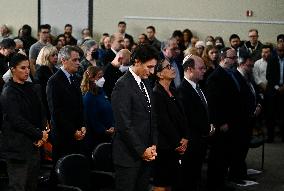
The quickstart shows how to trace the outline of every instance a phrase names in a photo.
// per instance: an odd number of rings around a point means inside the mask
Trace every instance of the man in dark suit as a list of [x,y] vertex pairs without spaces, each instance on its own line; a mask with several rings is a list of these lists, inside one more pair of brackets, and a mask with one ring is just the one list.
[[283,123],[284,113],[284,78],[284,43],[282,42],[277,44],[277,48],[276,49],[277,55],[269,60],[267,65],[267,69],[266,76],[268,82],[267,84],[268,108],[268,118],[267,122],[268,138],[267,142],[271,142],[270,143],[274,141],[274,129],[275,121],[278,117],[280,120],[280,124],[279,124],[281,132],[282,140],[283,143],[284,141],[284,121]]
[[84,127],[82,97],[78,81],[77,80],[74,75],[77,71],[79,66],[79,55],[78,50],[71,46],[66,46],[61,49],[59,53],[59,57],[63,65],[49,80],[47,84],[47,99],[49,108],[51,113],[51,117],[52,133],[51,132],[53,147],[53,158],[54,164],[61,157],[68,154],[77,153],[81,153],[81,141],[84,137],[86,132],[86,128]]
[[149,189],[150,167],[150,161],[154,160],[157,154],[156,152],[157,132],[154,120],[155,119],[151,110],[151,90],[146,80],[157,63],[158,55],[153,47],[149,45],[141,45],[136,48],[132,56],[131,61],[132,65],[129,69],[117,82],[112,94],[112,104],[115,120],[115,135],[113,139],[113,161],[115,166],[116,178],[116,191],[145,191]]
[[261,110],[261,106],[258,102],[256,89],[254,87],[252,77],[252,70],[254,66],[254,62],[253,62],[252,57],[248,52],[244,51],[239,51],[238,66],[234,73],[238,82],[240,85],[240,95],[242,106],[242,112],[238,114],[242,117],[241,124],[236,130],[234,135],[236,138],[233,143],[233,150],[234,150],[233,154],[232,161],[229,168],[229,176],[231,180],[241,182],[247,179],[247,169],[245,161],[249,148],[253,128],[255,125],[255,117],[259,115]]
[[104,74],[105,82],[103,87],[106,94],[109,100],[111,99],[111,94],[115,85],[115,84],[120,77],[128,70],[130,59],[131,52],[127,49],[123,49],[119,51],[113,61],[107,64]]
[[209,134],[210,124],[209,126],[208,107],[207,102],[205,96],[201,90],[199,86],[198,82],[203,79],[204,74],[206,70],[205,64],[201,58],[192,54],[190,57],[186,57],[183,64],[184,74],[184,78],[178,90],[178,97],[181,101],[185,111],[186,116],[188,123],[187,127],[189,132],[189,145],[182,160],[182,172],[184,180],[182,182],[183,186],[183,190],[198,190],[199,185],[201,178],[201,174],[202,164],[204,160],[207,148],[207,138]]
[[119,33],[113,33],[115,34],[111,35],[110,39],[111,43],[111,48],[107,50],[104,58],[103,59],[103,67],[105,67],[108,63],[112,62],[119,50],[120,51],[123,47],[123,41],[124,43],[123,36]]
[[208,78],[206,88],[206,92],[208,104],[210,120],[216,129],[213,138],[208,160],[208,188],[211,190],[225,190],[225,177],[230,160],[233,152],[232,145],[235,131],[239,126],[241,119],[240,115],[241,111],[240,108],[241,104],[240,99],[240,88],[238,83],[233,74],[232,68],[237,64],[237,55],[235,50],[231,48],[226,48],[221,51],[220,58],[220,63],[219,65]]

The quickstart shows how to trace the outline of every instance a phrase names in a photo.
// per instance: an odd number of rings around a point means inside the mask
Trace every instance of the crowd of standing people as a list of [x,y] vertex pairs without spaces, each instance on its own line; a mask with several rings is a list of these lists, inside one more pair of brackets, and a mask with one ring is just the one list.
[[[55,165],[60,158],[70,154],[79,153],[91,161],[93,150],[101,143],[108,142],[112,143],[112,155],[115,172],[115,185],[117,191],[146,191],[150,189],[150,179],[154,191],[167,191],[200,190],[203,163],[207,160],[207,191],[222,191],[234,189],[227,185],[228,181],[241,184],[250,179],[247,173],[246,158],[255,127],[264,124],[267,128],[267,142],[272,143],[275,139],[275,126],[280,127],[280,135],[284,143],[284,101],[284,34],[278,34],[276,47],[268,43],[260,43],[258,30],[252,28],[248,33],[249,40],[243,42],[237,34],[232,34],[229,39],[230,46],[226,47],[221,37],[208,36],[203,42],[188,29],[183,31],[175,30],[170,38],[162,42],[156,38],[156,30],[154,26],[149,26],[138,36],[137,41],[130,35],[126,33],[126,23],[122,20],[118,25],[117,32],[111,35],[104,33],[99,43],[94,40],[89,29],[82,29],[82,38],[78,40],[72,36],[72,25],[66,24],[63,33],[56,37],[51,35],[51,26],[47,24],[39,26],[38,39],[33,38],[30,25],[23,25],[16,38],[12,39],[8,29],[4,31],[5,25],[1,26],[0,56],[1,120],[0,134],[1,152],[0,157],[6,160],[9,182],[8,190],[36,190],[41,160],[46,160],[44,150],[47,143],[52,146],[52,154],[47,157]],[[56,183],[54,172],[51,172],[51,182]]]

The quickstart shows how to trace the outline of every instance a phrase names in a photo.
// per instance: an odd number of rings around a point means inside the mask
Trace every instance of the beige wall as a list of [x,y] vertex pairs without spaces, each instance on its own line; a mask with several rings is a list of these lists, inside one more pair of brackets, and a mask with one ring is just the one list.
[[[121,0],[117,1],[111,0],[96,0],[94,3],[94,30],[99,33],[102,33],[107,31],[111,33],[115,31],[118,20],[125,20],[128,25],[127,31],[135,37],[139,34],[145,31],[145,27],[149,25],[154,25],[157,30],[157,36],[161,39],[165,39],[170,36],[174,29],[182,29],[189,28],[203,40],[208,34],[214,36],[221,35],[227,41],[231,33],[238,33],[242,39],[247,39],[247,31],[251,28],[255,28],[259,29],[260,39],[264,42],[268,41],[275,42],[276,35],[284,32],[284,16],[283,12],[284,8],[284,0],[224,0],[177,0],[173,1],[157,0],[145,0],[141,1],[133,0]],[[174,18],[217,19],[252,21],[282,21],[282,25],[270,24],[232,23],[179,21],[173,20],[155,20],[127,19],[123,19],[128,16],[164,17]],[[246,10],[253,10],[253,17],[245,17]]]
[[0,0],[0,24],[6,24],[11,27],[14,36],[17,36],[18,32],[18,29],[25,24],[26,24],[30,25],[33,29],[33,33],[36,34],[37,30],[37,25],[38,20],[37,19],[38,9],[38,5],[37,0]]
[[[284,32],[284,0],[226,0],[178,0],[174,1],[158,0],[142,0],[94,0],[94,14],[93,18],[94,22],[94,26],[93,30],[99,35],[105,32],[114,33],[117,28],[117,22],[124,19],[128,25],[127,32],[133,35],[135,40],[140,33],[145,32],[145,27],[149,25],[154,25],[157,29],[157,35],[159,39],[163,40],[169,37],[174,29],[182,29],[189,28],[198,36],[203,40],[207,34],[215,36],[220,35],[227,41],[231,33],[238,33],[242,39],[246,39],[248,29],[253,28],[258,28],[261,41],[275,42],[276,35]],[[12,26],[14,35],[17,35],[17,31],[19,27],[26,23],[32,26],[35,35],[37,24],[37,0],[1,0],[0,13],[0,24],[7,24]],[[186,21],[187,19],[217,19],[230,20],[253,21],[279,21],[283,24],[261,24],[243,23],[201,22]],[[174,20],[154,20],[130,19],[129,16],[169,18]],[[253,17],[245,17],[246,10],[253,10]],[[181,22],[181,18],[186,20]],[[50,0],[56,2],[57,0]]]

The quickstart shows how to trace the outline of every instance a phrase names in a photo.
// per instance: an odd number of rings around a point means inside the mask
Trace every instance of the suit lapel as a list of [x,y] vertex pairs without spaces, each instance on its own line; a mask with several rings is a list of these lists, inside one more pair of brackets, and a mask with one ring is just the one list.
[[[147,99],[142,92],[136,81],[134,77],[131,73],[131,72],[128,71],[126,74],[128,76],[125,76],[129,79],[130,85],[130,86],[128,87],[133,88],[133,93],[134,91],[137,95],[138,99],[140,99],[143,104],[143,105],[147,111],[147,104],[148,104],[146,99]],[[150,93],[148,89],[146,85],[145,86],[147,89],[149,95],[150,97]]]

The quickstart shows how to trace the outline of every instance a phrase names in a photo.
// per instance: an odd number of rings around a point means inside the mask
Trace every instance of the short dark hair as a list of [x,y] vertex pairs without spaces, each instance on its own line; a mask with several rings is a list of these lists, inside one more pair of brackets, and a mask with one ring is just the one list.
[[283,39],[284,41],[284,34],[279,34],[277,37],[277,42],[281,39]]
[[124,21],[120,21],[119,20],[118,25],[122,24],[126,25],[126,22]]
[[256,29],[251,29],[250,28],[249,33],[252,32],[256,32],[258,36],[258,30]]
[[270,49],[271,52],[273,50],[273,46],[268,44],[264,44],[261,49],[263,50],[264,49]]
[[29,60],[28,57],[22,54],[18,53],[14,54],[16,55],[13,55],[9,63],[9,68],[13,68],[11,67],[15,68],[20,62],[24,61]]
[[142,44],[144,45],[138,45],[134,50],[131,56],[131,60],[130,61],[133,66],[135,62],[135,60],[137,60],[141,61],[142,64],[152,59],[156,59],[157,60],[159,59],[159,55],[156,49],[152,46],[147,44]]
[[172,38],[173,37],[179,36],[177,37],[183,37],[183,33],[179,30],[175,30],[172,34]]
[[182,66],[183,66],[184,71],[187,71],[189,67],[190,68],[195,68],[195,63],[194,59],[190,58],[188,58],[184,63]]
[[46,29],[50,30],[50,25],[46,24],[41,25],[39,27],[39,31],[43,30],[41,29]]
[[147,27],[146,28],[146,29],[150,29],[153,30],[154,34],[156,31],[154,26],[149,26]]
[[5,39],[3,39],[0,43],[0,48],[10,49],[11,48],[15,48],[16,45],[13,39],[7,38]]
[[240,37],[236,34],[232,34],[229,39],[230,42],[231,40],[236,38],[240,39]]
[[64,28],[69,27],[73,28],[71,24],[66,24],[64,27]]

